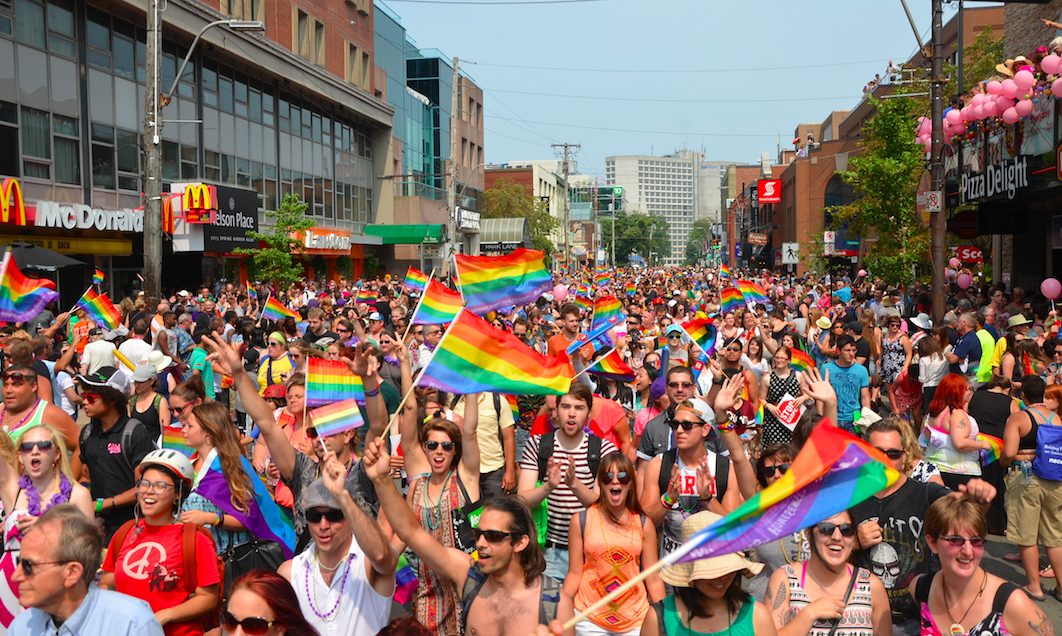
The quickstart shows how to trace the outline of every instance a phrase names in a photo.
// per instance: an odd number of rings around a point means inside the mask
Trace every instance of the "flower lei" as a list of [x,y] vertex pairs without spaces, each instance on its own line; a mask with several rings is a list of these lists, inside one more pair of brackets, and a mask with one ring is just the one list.
[[59,492],[54,495],[43,510],[41,509],[40,492],[34,485],[29,475],[22,475],[19,480],[18,487],[26,492],[28,504],[27,509],[28,513],[36,517],[38,517],[52,507],[59,504],[69,501],[73,488],[71,483],[64,473],[60,471],[59,476]]
[[399,361],[397,357],[388,355],[385,355],[384,358],[385,362],[392,366],[399,366]]

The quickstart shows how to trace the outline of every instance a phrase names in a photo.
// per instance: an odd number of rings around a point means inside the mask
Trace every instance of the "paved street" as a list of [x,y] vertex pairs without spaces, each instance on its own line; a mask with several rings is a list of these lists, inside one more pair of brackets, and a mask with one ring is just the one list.
[[[1005,554],[1017,552],[1016,548],[1003,537],[990,535],[982,565],[989,572],[1020,586],[1026,583],[1026,578],[1020,563],[1014,563],[1003,560]],[[1043,602],[1038,604],[1045,612],[1057,630],[1062,624],[1062,604],[1048,595]],[[1045,591],[1050,590],[1054,584],[1054,579],[1043,579],[1043,587]],[[1041,566],[1047,566],[1046,555],[1041,547]]]

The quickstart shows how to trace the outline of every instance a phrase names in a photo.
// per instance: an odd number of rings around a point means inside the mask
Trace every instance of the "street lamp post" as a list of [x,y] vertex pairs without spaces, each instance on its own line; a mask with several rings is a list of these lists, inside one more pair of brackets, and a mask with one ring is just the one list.
[[146,69],[147,82],[145,100],[144,143],[145,150],[144,217],[144,261],[145,281],[144,290],[147,297],[158,300],[161,289],[162,255],[162,161],[161,133],[163,122],[160,118],[160,109],[168,104],[201,36],[211,27],[223,25],[238,31],[265,31],[265,24],[259,21],[229,20],[219,20],[209,23],[196,35],[168,93],[161,94],[159,69],[160,63],[161,17],[157,0],[150,0],[147,16]]

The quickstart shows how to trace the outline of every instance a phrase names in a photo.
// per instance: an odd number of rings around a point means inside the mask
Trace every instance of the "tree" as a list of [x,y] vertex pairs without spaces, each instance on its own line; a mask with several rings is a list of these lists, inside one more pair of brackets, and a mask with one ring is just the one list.
[[686,247],[684,265],[689,266],[695,266],[704,258],[708,256],[705,248],[706,242],[712,238],[712,220],[705,218],[696,221],[692,225],[692,227]]
[[542,250],[548,255],[556,251],[551,237],[560,227],[561,221],[550,214],[548,201],[535,199],[529,189],[508,178],[500,178],[480,196],[483,218],[526,218],[529,224],[529,228],[533,249]]
[[295,263],[293,255],[302,253],[304,248],[302,239],[298,235],[314,227],[316,223],[305,215],[308,204],[300,202],[296,196],[288,193],[276,211],[266,211],[266,217],[275,219],[273,225],[264,232],[252,231],[247,234],[254,239],[265,243],[266,247],[259,249],[237,248],[234,254],[251,256],[253,268],[261,280],[276,282],[281,289],[303,278],[303,268]]
[[671,247],[669,237],[669,224],[663,216],[650,215],[634,211],[618,211],[615,218],[616,230],[616,244],[617,266],[621,262],[626,262],[631,253],[639,254],[650,263],[650,252],[654,252],[656,259],[670,254]]

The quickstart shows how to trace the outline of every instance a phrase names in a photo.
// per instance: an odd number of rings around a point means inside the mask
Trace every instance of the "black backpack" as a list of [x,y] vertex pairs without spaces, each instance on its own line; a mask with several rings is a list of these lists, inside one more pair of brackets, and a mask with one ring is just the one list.
[[[133,418],[129,418],[126,423],[121,436],[121,455],[131,473],[135,471],[135,467],[131,461],[129,448],[137,425],[147,434],[145,425],[139,419]],[[85,443],[89,438],[95,427],[92,420],[81,431],[79,439],[79,448],[83,448]]]
[[[717,494],[715,498],[721,502],[728,485],[730,459],[720,453],[716,453],[715,480]],[[672,468],[676,461],[678,449],[673,448],[663,452],[658,482],[661,494],[666,493],[671,477]]]
[[[538,481],[545,483],[548,466],[548,462],[553,453],[555,437],[555,430],[541,435],[538,457]],[[596,479],[601,460],[602,439],[595,435],[587,433],[588,437],[588,447],[587,456],[588,466],[592,474]]]

